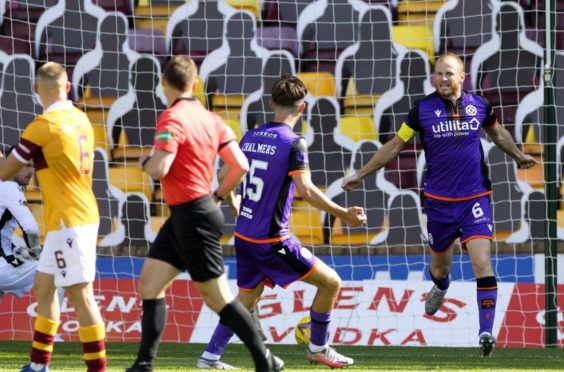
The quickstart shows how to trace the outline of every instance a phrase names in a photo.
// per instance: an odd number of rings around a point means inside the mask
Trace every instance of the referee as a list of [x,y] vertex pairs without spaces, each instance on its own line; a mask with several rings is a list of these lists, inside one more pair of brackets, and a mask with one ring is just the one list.
[[[187,269],[206,304],[220,316],[220,322],[232,329],[250,350],[257,371],[278,371],[280,367],[275,358],[264,346],[248,312],[232,295],[225,276],[220,240],[224,221],[218,205],[239,183],[249,168],[246,158],[239,148],[234,133],[223,122],[219,116],[206,110],[192,95],[197,83],[197,71],[194,63],[189,57],[175,56],[166,66],[160,81],[169,106],[158,118],[155,135],[154,154],[140,158],[140,167],[154,179],[161,180],[164,198],[171,211],[171,216],[164,224],[151,247],[141,273],[138,290],[143,301],[142,332],[141,342],[136,361],[127,371],[152,371],[152,366],[166,322],[165,291],[180,272]],[[225,170],[217,188],[212,195],[213,166],[217,153],[225,163]]]

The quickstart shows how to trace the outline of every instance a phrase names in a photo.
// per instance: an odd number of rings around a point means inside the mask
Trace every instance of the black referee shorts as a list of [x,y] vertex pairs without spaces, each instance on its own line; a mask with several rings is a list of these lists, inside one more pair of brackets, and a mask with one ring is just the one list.
[[181,205],[171,206],[171,216],[161,228],[149,251],[148,257],[166,262],[182,271],[187,269],[193,281],[202,282],[221,276],[224,272],[224,265],[220,243],[224,222],[223,214],[210,196],[206,196]]

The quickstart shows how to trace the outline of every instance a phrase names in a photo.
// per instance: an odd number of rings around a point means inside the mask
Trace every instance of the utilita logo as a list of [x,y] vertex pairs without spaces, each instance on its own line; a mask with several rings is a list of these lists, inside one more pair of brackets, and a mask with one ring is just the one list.
[[442,121],[438,124],[432,125],[432,130],[435,138],[457,136],[467,136],[470,131],[478,131],[480,128],[480,123],[478,119],[473,118],[469,121],[452,120]]

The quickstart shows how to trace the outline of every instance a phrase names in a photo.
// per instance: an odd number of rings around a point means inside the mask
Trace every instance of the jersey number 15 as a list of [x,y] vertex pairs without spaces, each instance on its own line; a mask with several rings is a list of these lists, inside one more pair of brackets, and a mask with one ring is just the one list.
[[268,167],[268,162],[259,160],[252,160],[250,165],[250,169],[248,174],[243,180],[243,198],[247,198],[252,201],[256,202],[260,201],[264,187],[264,183],[263,179],[255,175],[255,171],[258,169],[266,171]]

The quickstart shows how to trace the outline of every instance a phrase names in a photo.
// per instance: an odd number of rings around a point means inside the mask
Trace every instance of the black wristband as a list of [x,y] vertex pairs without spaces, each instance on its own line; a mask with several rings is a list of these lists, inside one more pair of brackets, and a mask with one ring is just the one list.
[[145,158],[141,164],[141,169],[144,170],[146,163],[151,159],[150,155],[149,157]]
[[217,190],[216,189],[213,193],[213,195],[216,199],[220,201],[224,201],[225,199],[225,198],[220,196],[217,194]]

